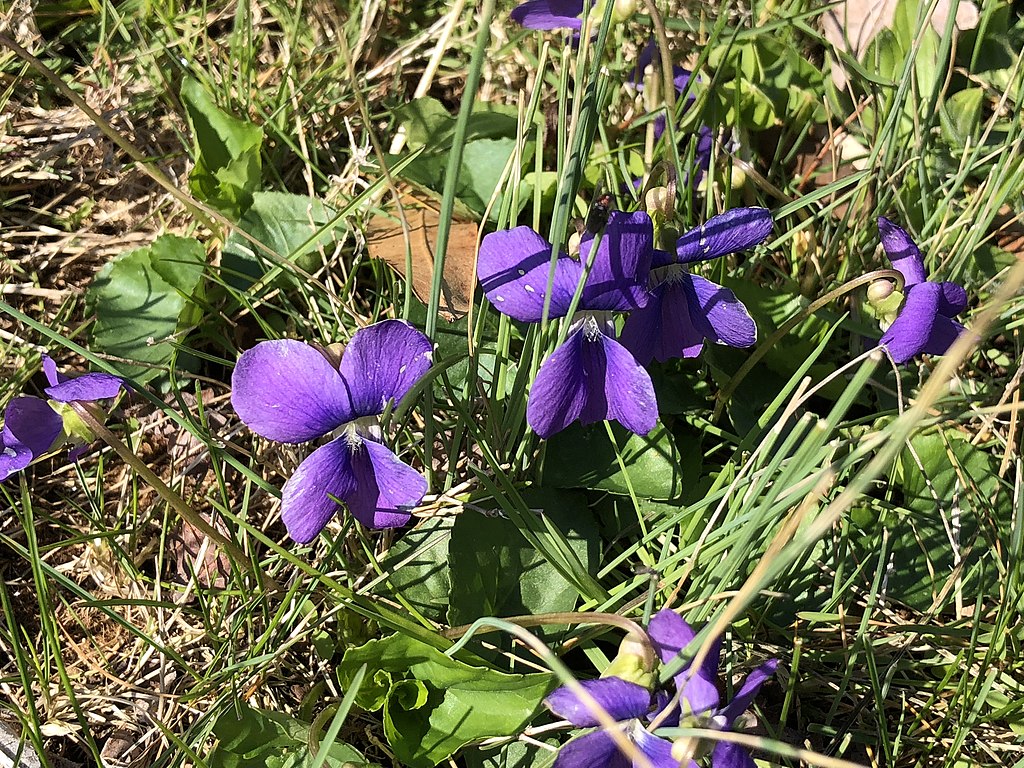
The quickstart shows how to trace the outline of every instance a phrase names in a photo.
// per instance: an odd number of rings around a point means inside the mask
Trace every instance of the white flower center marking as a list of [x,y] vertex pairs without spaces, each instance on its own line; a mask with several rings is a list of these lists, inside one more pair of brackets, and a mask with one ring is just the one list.
[[527,284],[527,285],[524,286],[524,290],[529,293],[535,293],[535,289],[531,286]]
[[14,449],[10,447],[6,447],[3,451],[3,456],[9,458],[16,458],[18,454]]

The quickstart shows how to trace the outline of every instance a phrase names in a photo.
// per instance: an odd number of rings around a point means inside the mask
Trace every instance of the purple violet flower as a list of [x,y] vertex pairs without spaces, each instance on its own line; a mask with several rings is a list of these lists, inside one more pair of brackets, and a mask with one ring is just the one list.
[[[557,256],[548,317],[557,318],[566,316],[587,264],[591,264],[567,339],[542,364],[530,392],[527,408],[527,422],[542,438],[548,438],[578,419],[583,425],[613,419],[636,434],[648,434],[657,422],[657,406],[651,379],[626,348],[616,341],[611,312],[637,310],[649,300],[645,286],[653,250],[653,224],[647,213],[612,211],[595,249],[595,236],[588,233],[581,242],[578,261],[563,252]],[[478,276],[488,300],[502,313],[522,322],[541,322],[548,283],[552,245],[527,226],[487,234],[482,242],[478,262]]]
[[[579,32],[582,27],[583,0],[527,0],[511,11],[510,18],[525,28],[536,30],[547,30],[570,29]],[[612,11],[613,20],[622,21],[630,17],[636,10],[636,0],[612,0],[615,6]],[[596,3],[591,5],[592,12],[603,13],[603,5]]]
[[[677,727],[680,722],[722,731],[732,730],[766,680],[774,674],[778,661],[769,660],[750,673],[742,683],[731,701],[722,706],[717,686],[717,679],[721,642],[719,637],[697,671],[686,666],[673,677],[681,708],[665,716],[663,712],[673,698],[665,691],[654,695],[645,687],[613,676],[582,682],[584,688],[618,724],[624,734],[655,768],[678,768],[681,762],[672,756],[673,743],[647,730],[645,723],[661,717],[664,727]],[[631,764],[607,730],[600,728],[570,740],[560,750],[552,768],[630,768]],[[652,617],[647,632],[662,663],[672,662],[697,635],[687,622],[669,609],[664,609]],[[593,712],[569,687],[562,686],[545,698],[545,705],[556,715],[566,719],[579,729],[600,725]],[[736,744],[719,740],[711,752],[712,768],[753,768],[754,763],[748,751]],[[690,759],[688,768],[696,768],[697,763]]]
[[581,17],[584,7],[584,0],[529,0],[515,7],[510,14],[511,19],[525,28],[536,30],[546,30],[569,29],[580,31],[582,25]]
[[232,404],[242,421],[259,435],[278,442],[301,443],[332,434],[334,439],[310,453],[283,487],[281,516],[291,537],[300,544],[312,541],[337,511],[336,499],[345,503],[354,517],[369,528],[385,528],[403,526],[410,518],[409,510],[421,501],[428,487],[425,479],[382,444],[377,418],[391,400],[399,402],[430,368],[432,347],[429,338],[403,320],[386,320],[356,331],[337,367],[317,348],[297,340],[264,341],[241,354],[232,376]]
[[965,331],[964,326],[953,318],[967,307],[967,295],[964,288],[953,282],[929,282],[920,251],[907,232],[887,218],[879,217],[878,224],[882,245],[894,269],[902,273],[905,280],[903,291],[905,298],[894,319],[889,320],[887,328],[883,319],[883,336],[879,342],[898,365],[920,354],[940,355],[945,353],[960,334]]
[[[56,448],[66,438],[64,416],[45,400],[32,396],[17,396],[9,402],[4,412],[4,423],[0,439],[0,481],[5,480]],[[50,385],[43,391],[56,403],[88,402],[115,397],[124,385],[123,379],[109,374],[96,372],[69,379],[58,371],[53,360],[44,354],[42,360],[44,372]],[[86,448],[84,439],[81,444],[71,449],[69,457],[74,462]]]
[[717,258],[746,249],[764,241],[772,230],[773,222],[769,209],[753,207],[732,209],[685,233],[677,240],[675,255],[655,249],[651,273],[650,298],[645,307],[632,313],[625,323],[621,337],[622,344],[644,365],[655,359],[661,362],[677,357],[687,358],[699,355],[706,340],[735,347],[749,347],[755,343],[757,335],[756,325],[744,306],[732,291],[687,270],[686,265]]

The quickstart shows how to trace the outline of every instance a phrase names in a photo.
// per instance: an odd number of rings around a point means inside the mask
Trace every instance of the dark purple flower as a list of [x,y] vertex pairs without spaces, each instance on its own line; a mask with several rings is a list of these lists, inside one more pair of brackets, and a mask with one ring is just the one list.
[[581,16],[584,8],[584,0],[528,0],[513,9],[510,15],[511,19],[526,28],[537,30],[550,30],[565,29],[580,30],[582,26]]
[[[595,249],[595,236],[587,234],[581,243],[579,260],[560,252],[557,258],[550,299],[549,318],[567,316],[575,293],[589,263],[574,321],[565,342],[543,362],[531,389],[527,409],[527,420],[537,434],[546,439],[577,420],[584,424],[613,419],[637,434],[648,434],[657,422],[657,408],[650,376],[614,337],[611,312],[635,310],[648,301],[645,286],[653,250],[653,223],[645,212],[628,213],[612,211]],[[527,226],[488,234],[481,244],[477,273],[486,295],[498,311],[522,322],[541,322],[550,269],[552,245]]]
[[[616,722],[622,733],[655,768],[678,768],[680,762],[671,755],[673,743],[650,732],[645,725],[658,718],[666,727],[676,727],[680,722],[721,731],[732,730],[739,718],[752,702],[762,684],[774,673],[778,661],[770,660],[749,674],[729,703],[721,707],[717,679],[721,642],[718,638],[700,668],[695,671],[686,666],[674,676],[674,684],[679,695],[679,709],[669,713],[662,712],[674,698],[662,690],[652,697],[650,689],[617,677],[607,677],[580,683],[584,688]],[[552,768],[630,768],[631,762],[621,751],[608,730],[600,728],[570,740],[560,750]],[[652,617],[647,632],[662,663],[671,663],[693,640],[697,634],[683,619],[669,609],[664,609]],[[596,727],[600,723],[590,706],[568,687],[557,688],[544,702],[552,712],[580,728]],[[712,768],[748,768],[754,764],[746,749],[723,741],[715,743],[712,753]],[[691,759],[689,766],[697,766]]]
[[644,365],[654,359],[660,362],[679,357],[687,358],[699,355],[706,340],[735,347],[749,347],[756,342],[756,326],[746,309],[732,291],[688,271],[685,265],[713,259],[751,247],[765,240],[771,231],[773,223],[770,212],[764,208],[753,207],[733,209],[714,217],[698,228],[688,231],[677,240],[675,255],[655,250],[651,275],[651,297],[646,306],[630,315],[625,324],[621,337],[622,343]]
[[334,439],[317,449],[302,462],[283,488],[282,518],[291,537],[302,544],[310,541],[324,528],[337,509],[335,498],[345,503],[356,519],[371,528],[400,527],[410,519],[410,509],[420,502],[428,487],[424,478],[381,443],[377,419],[389,401],[399,402],[429,369],[432,346],[426,336],[404,321],[387,320],[355,332],[337,368],[316,348],[296,340],[263,341],[241,355],[232,376],[232,404],[244,423],[261,436],[284,443],[301,443],[334,433]]
[[[0,482],[27,467],[34,461],[58,447],[65,439],[74,439],[82,444],[72,449],[70,458],[75,461],[84,448],[86,440],[82,436],[66,434],[63,416],[45,400],[31,396],[19,396],[11,400],[4,411],[4,424],[0,441]],[[44,372],[50,385],[44,390],[50,399],[59,403],[84,402],[115,397],[124,385],[123,379],[104,373],[90,373],[71,379],[58,372],[52,359],[44,354],[42,360]]]
[[880,216],[878,224],[882,245],[894,269],[902,273],[905,280],[903,292],[905,298],[894,319],[890,320],[879,343],[896,363],[902,363],[920,354],[942,355],[966,328],[953,318],[967,308],[967,295],[964,288],[953,282],[929,282],[921,253],[906,231],[886,218]]

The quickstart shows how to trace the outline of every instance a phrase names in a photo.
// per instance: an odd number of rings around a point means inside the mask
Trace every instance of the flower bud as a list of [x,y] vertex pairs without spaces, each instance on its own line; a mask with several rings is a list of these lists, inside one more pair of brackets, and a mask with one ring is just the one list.
[[698,753],[699,741],[691,737],[679,737],[673,741],[671,749],[671,757],[681,765],[693,762]]
[[649,214],[653,219],[656,215],[664,218],[668,218],[674,213],[674,196],[668,188],[664,186],[657,186],[648,190],[645,196],[645,206]]
[[65,442],[75,446],[86,445],[96,440],[95,436],[85,422],[73,408],[71,403],[65,403],[49,400],[49,404],[61,417],[63,421],[63,434],[52,447],[56,447]]
[[655,683],[654,671],[657,665],[658,661],[650,641],[646,636],[639,637],[632,633],[628,633],[621,642],[618,652],[615,658],[602,674],[602,677],[618,677],[624,680],[649,688]]
[[[634,15],[638,8],[638,0],[612,0],[613,4],[612,13],[612,21],[615,23],[621,23],[627,21]],[[598,19],[603,15],[605,8],[604,2],[601,2],[596,5],[595,9]]]
[[883,279],[874,281],[868,286],[867,293],[867,299],[872,305],[877,305],[894,293],[894,284],[888,280]]
[[568,252],[569,256],[575,259],[579,258],[582,235],[581,233],[577,231],[570,236],[568,243]]

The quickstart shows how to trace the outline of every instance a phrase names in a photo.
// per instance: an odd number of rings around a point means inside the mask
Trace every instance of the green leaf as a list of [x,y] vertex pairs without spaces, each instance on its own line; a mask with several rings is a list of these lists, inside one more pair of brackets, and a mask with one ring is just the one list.
[[[649,436],[635,435],[616,425],[612,427],[614,443],[610,440],[604,423],[583,427],[577,424],[557,434],[548,442],[543,465],[543,482],[545,486],[559,488],[587,488],[628,495],[630,488],[640,498],[675,499],[682,493],[683,473],[679,453],[669,431],[659,422]],[[626,471],[624,475],[618,456]]]
[[252,195],[259,188],[261,180],[261,150],[263,138],[262,128],[228,114],[220,109],[198,81],[187,77],[181,87],[181,99],[185,106],[195,142],[195,166],[189,176],[189,187],[194,195],[235,220],[252,204]]
[[[456,118],[435,98],[426,95],[396,109],[399,122],[406,132],[408,148],[415,149],[426,146],[429,151],[436,152],[450,149],[455,130]],[[518,119],[516,107],[488,102],[476,102],[469,118],[466,141],[471,142],[479,139],[512,138],[516,136]]]
[[427,519],[403,535],[389,550],[381,565],[384,571],[391,573],[388,582],[394,594],[399,594],[420,613],[435,621],[443,621],[448,611],[451,580],[449,565],[449,542],[456,517],[436,517]]
[[206,261],[205,249],[197,240],[171,235],[162,235],[150,246],[124,253],[105,265],[96,276],[87,293],[87,302],[98,318],[92,329],[92,344],[95,350],[117,357],[149,364],[145,365],[117,361],[113,363],[121,373],[140,382],[148,381],[160,373],[159,367],[167,365],[175,353],[175,344],[168,339],[180,335],[196,325],[201,314],[194,299],[198,294]]
[[[309,750],[309,726],[285,714],[249,707],[243,703],[238,705],[238,711],[230,708],[219,716],[213,726],[213,734],[218,738],[218,744],[207,758],[208,768],[248,768],[256,765],[271,768],[313,768],[314,757]],[[364,756],[352,746],[337,741],[328,749],[326,765],[339,765],[351,763],[357,766],[370,766]]]
[[959,558],[963,558],[962,587],[965,600],[973,602],[978,594],[998,595],[996,567],[989,568],[988,576],[993,580],[981,580],[985,573],[976,568],[982,559],[989,556],[994,541],[1008,538],[1009,510],[986,511],[989,499],[998,499],[999,483],[989,456],[955,430],[915,436],[900,455],[897,468],[903,499],[903,505],[867,522],[861,519],[863,536],[850,537],[866,557],[878,558],[883,531],[889,532],[891,570],[887,578],[887,595],[919,610],[927,610],[950,579]]
[[985,92],[982,87],[965,89],[957,92],[943,102],[940,108],[940,120],[944,136],[949,143],[956,147],[964,147],[969,140],[976,138],[979,133],[981,125],[981,113]]
[[[221,263],[225,282],[238,290],[245,290],[283,261],[307,272],[314,272],[322,266],[325,253],[329,256],[342,228],[335,220],[336,212],[317,198],[280,192],[254,192],[251,206],[241,217],[239,228],[265,247],[260,248],[237,232],[232,233],[225,243]],[[289,278],[294,279],[290,272],[282,271],[282,279]]]
[[[341,684],[346,686],[361,665],[367,664],[371,685],[364,684],[357,697],[357,704],[371,710],[383,708],[386,734],[399,761],[410,768],[432,768],[464,746],[480,739],[517,734],[524,728],[554,683],[554,677],[549,674],[512,675],[481,667],[473,667],[448,657],[432,647],[403,635],[393,635],[347,651],[339,669]],[[384,696],[379,692],[389,680],[393,681]]]
[[[570,581],[523,537],[512,521],[500,516],[487,516],[467,510],[456,518],[449,547],[449,564],[451,575],[451,590],[448,623],[452,625],[468,624],[483,616],[505,616],[572,611],[580,594]],[[528,488],[521,493],[528,508],[539,510],[560,529],[587,572],[593,572],[599,552],[599,535],[584,495],[580,493],[540,488]]]

